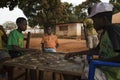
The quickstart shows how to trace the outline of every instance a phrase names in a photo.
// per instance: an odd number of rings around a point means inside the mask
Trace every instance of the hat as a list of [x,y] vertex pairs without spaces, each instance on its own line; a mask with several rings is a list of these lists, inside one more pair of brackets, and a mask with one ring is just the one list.
[[90,15],[88,15],[88,17],[92,17],[99,13],[110,11],[114,10],[113,9],[113,5],[109,3],[105,3],[101,2],[96,4],[92,7]]

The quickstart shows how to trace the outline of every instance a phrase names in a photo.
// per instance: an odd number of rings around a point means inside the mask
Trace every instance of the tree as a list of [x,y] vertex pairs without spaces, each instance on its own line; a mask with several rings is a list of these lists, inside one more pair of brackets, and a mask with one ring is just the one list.
[[46,28],[48,26],[55,26],[55,24],[61,21],[62,21],[63,17],[61,16],[63,16],[63,12],[62,9],[63,11],[63,6],[61,5],[61,1],[59,0],[3,0],[0,2],[0,6],[1,8],[5,7],[9,7],[10,11],[11,9],[12,11],[17,4],[18,6],[21,10],[23,10],[24,13],[28,19],[29,23],[30,26],[41,25],[42,25]]
[[[70,4],[66,2],[65,3],[61,3],[61,0],[1,0],[0,3],[0,8],[7,7],[9,7],[10,10],[13,10],[15,6],[19,5],[17,6],[22,10],[23,10],[24,13],[28,19],[30,27],[31,26],[40,25],[41,27],[41,24],[45,28],[49,26],[53,26],[55,31],[55,24],[57,23],[74,22],[80,21],[84,20],[84,19],[87,15],[87,11],[88,7],[89,7],[98,2],[100,2],[100,0],[87,0],[83,2],[84,3],[78,5],[74,7],[73,8],[73,4],[71,2]],[[114,6],[114,13],[116,13],[120,11],[120,0],[110,0],[110,4],[111,2]]]
[[84,1],[81,5],[81,7],[86,8],[87,8],[95,4],[95,3],[102,2],[99,0],[88,0]]
[[87,16],[86,15],[86,14],[84,10],[85,9],[82,9],[81,5],[76,6],[74,7],[72,3],[65,2],[63,3],[64,9],[64,15],[67,17],[62,20],[66,23],[67,22],[78,22],[82,21],[83,17]]
[[110,4],[111,2],[114,6],[114,11],[113,12],[114,14],[120,12],[120,0],[110,0]]
[[0,8],[7,7],[9,7],[9,10],[13,10],[16,5],[17,7],[18,3],[19,0],[1,0],[0,3]]
[[84,19],[87,15],[85,8],[84,8],[80,5],[76,6],[74,8],[74,15],[77,16],[77,20],[81,22],[81,21],[85,20]]
[[41,25],[43,25],[46,30],[46,27],[51,26],[53,26],[55,29],[55,24],[60,21],[63,15],[62,10],[63,10],[60,0],[25,0],[27,1],[21,0],[21,1],[18,6],[19,8],[23,10],[24,14],[27,16],[30,26]]
[[61,4],[63,5],[63,11],[64,15],[63,22],[65,23],[70,22],[74,22],[75,21],[75,17],[73,13],[75,12],[73,12],[73,8],[74,8],[72,3],[65,2]]
[[[83,21],[87,16],[88,15],[87,11],[89,7],[90,7],[96,3],[100,2],[100,0],[87,0],[83,2],[81,3],[83,4],[80,4],[74,8],[76,8],[76,13],[79,17],[79,20]],[[79,12],[81,13],[78,13]],[[81,19],[80,20],[80,18],[81,18]]]

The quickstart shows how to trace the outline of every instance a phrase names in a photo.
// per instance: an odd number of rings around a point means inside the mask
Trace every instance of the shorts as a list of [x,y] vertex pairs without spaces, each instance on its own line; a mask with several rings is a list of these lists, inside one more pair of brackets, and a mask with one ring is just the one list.
[[55,52],[57,51],[53,48],[44,48],[45,52]]

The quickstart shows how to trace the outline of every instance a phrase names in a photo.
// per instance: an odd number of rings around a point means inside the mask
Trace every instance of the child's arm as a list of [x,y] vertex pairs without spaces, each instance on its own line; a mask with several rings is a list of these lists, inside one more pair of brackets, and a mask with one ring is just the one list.
[[8,38],[6,33],[2,25],[0,25],[0,29],[3,33],[2,39],[7,45],[7,42]]
[[74,56],[81,55],[94,55],[99,54],[99,49],[95,48],[94,49],[86,50],[78,52],[75,52],[69,53],[65,55],[65,59],[67,59]]
[[111,58],[103,59],[103,61],[107,61],[114,62],[120,62],[120,55],[116,56]]
[[15,51],[19,51],[23,52],[28,51],[34,51],[32,52],[37,51],[39,50],[35,49],[27,48],[22,48],[18,46],[12,45],[13,50]]
[[41,43],[41,48],[44,53],[44,43]]

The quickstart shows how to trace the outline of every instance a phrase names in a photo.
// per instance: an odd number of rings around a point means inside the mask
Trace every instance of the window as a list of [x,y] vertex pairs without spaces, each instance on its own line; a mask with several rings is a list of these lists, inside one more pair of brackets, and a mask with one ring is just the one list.
[[68,31],[68,26],[59,26],[60,31]]

